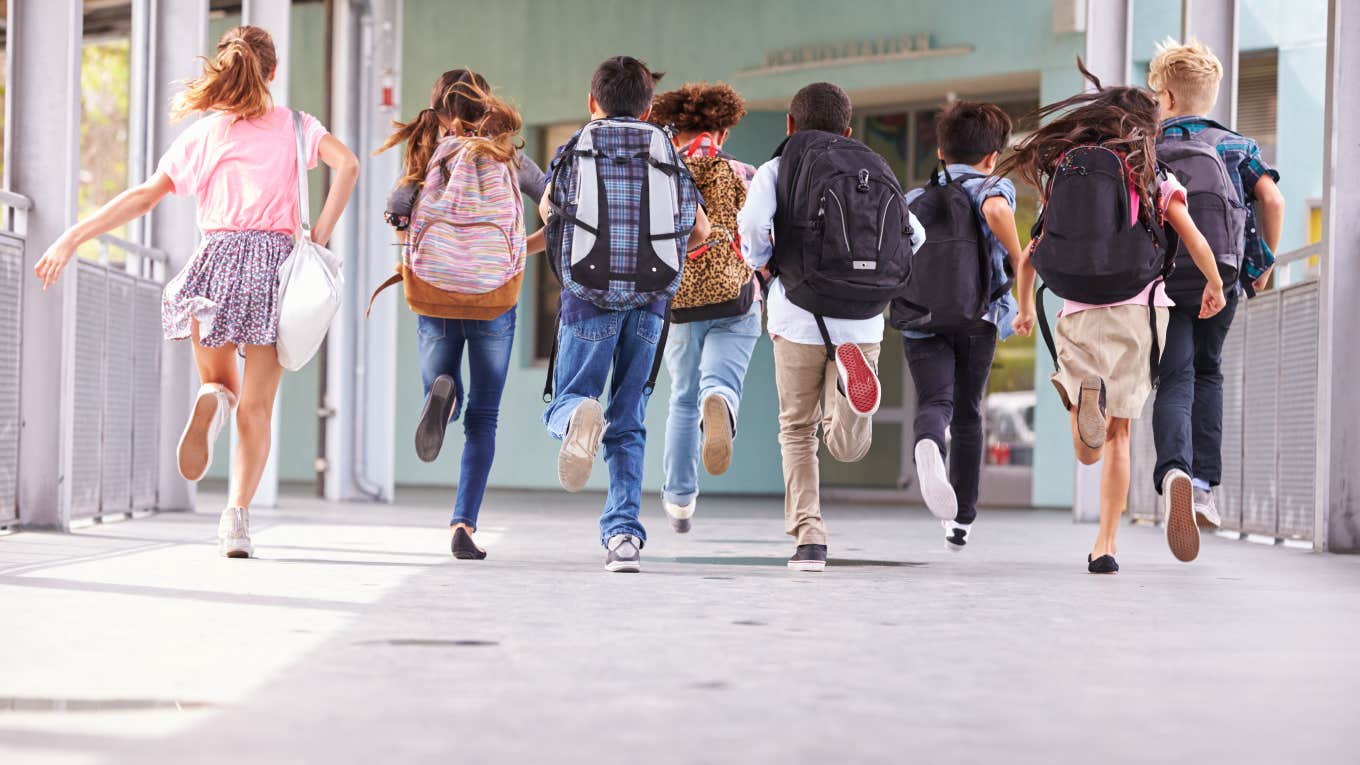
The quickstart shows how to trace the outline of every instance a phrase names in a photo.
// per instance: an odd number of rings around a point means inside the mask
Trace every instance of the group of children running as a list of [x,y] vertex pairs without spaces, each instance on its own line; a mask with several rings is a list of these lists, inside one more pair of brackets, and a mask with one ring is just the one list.
[[[952,101],[938,114],[939,164],[928,185],[905,194],[886,162],[851,135],[851,99],[836,85],[816,82],[798,91],[787,110],[787,137],[757,169],[723,152],[724,142],[746,112],[741,97],[728,85],[699,83],[655,95],[659,74],[628,55],[608,58],[595,70],[586,100],[591,120],[556,151],[545,172],[520,151],[521,116],[476,72],[459,69],[441,75],[426,107],[378,150],[405,146],[405,163],[384,212],[402,246],[397,281],[418,318],[418,346],[425,403],[413,437],[420,460],[436,459],[449,424],[462,416],[466,435],[449,544],[459,560],[487,556],[474,540],[492,461],[526,258],[541,251],[563,287],[542,415],[548,434],[561,442],[556,471],[566,491],[583,489],[601,448],[610,479],[599,529],[608,571],[637,572],[646,538],[641,511],[646,406],[663,364],[671,380],[661,505],[674,531],[689,532],[696,511],[700,466],[716,476],[730,467],[746,371],[764,322],[774,346],[786,532],[797,540],[789,568],[821,572],[828,558],[819,492],[819,434],[838,461],[858,461],[868,453],[881,393],[877,373],[886,320],[900,333],[917,396],[915,463],[923,499],[943,526],[947,549],[965,550],[976,517],[983,447],[982,404],[997,342],[1040,326],[1056,363],[1053,383],[1069,412],[1076,457],[1087,465],[1103,458],[1100,529],[1087,561],[1091,573],[1117,572],[1115,537],[1129,487],[1129,427],[1155,386],[1156,479],[1170,548],[1179,560],[1194,560],[1199,546],[1197,514],[1217,524],[1212,491],[1221,473],[1222,345],[1240,293],[1265,286],[1281,230],[1282,198],[1255,142],[1208,120],[1223,70],[1208,48],[1193,43],[1161,46],[1149,69],[1151,89],[1103,86],[1088,72],[1089,90],[1038,110],[1044,124],[1011,148],[1011,119],[992,103]],[[206,473],[214,439],[233,410],[240,433],[228,502],[218,527],[222,555],[251,557],[248,508],[267,458],[271,407],[282,370],[276,358],[278,270],[299,231],[296,152],[335,171],[327,199],[310,237],[324,245],[355,183],[358,160],[314,119],[270,102],[275,53],[267,31],[247,26],[230,30],[176,103],[176,115],[208,112],[177,139],[153,175],[65,233],[38,262],[37,276],[50,285],[82,242],[147,212],[167,193],[195,195],[204,243],[164,292],[165,337],[191,338],[202,384],[179,446],[179,469],[191,481]],[[1039,189],[1045,206],[1026,248],[1015,227],[1016,190],[1008,174]],[[1036,276],[1064,302],[1052,332],[1035,292]],[[537,204],[543,228],[526,232],[525,195]]]

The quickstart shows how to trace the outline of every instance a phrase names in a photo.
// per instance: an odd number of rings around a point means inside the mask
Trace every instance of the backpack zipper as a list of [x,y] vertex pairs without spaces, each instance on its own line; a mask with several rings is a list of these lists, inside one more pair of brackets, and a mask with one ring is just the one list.
[[844,212],[843,204],[833,189],[829,188],[827,190],[837,204],[842,226],[842,231],[847,253],[852,255],[850,243],[848,237],[848,230]]
[[881,256],[881,251],[884,232],[886,227],[886,216],[893,200],[894,195],[890,193],[883,209],[880,222],[880,230],[877,247],[877,251]]

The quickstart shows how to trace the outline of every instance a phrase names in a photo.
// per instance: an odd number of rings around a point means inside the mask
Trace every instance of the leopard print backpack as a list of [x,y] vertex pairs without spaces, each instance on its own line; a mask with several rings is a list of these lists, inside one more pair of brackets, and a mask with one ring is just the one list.
[[688,254],[680,285],[671,305],[671,321],[678,323],[715,319],[742,315],[749,310],[755,297],[753,272],[742,257],[737,229],[737,214],[745,202],[748,185],[755,169],[720,153],[710,135],[705,133],[689,143],[680,152],[703,197],[711,228],[710,238]]

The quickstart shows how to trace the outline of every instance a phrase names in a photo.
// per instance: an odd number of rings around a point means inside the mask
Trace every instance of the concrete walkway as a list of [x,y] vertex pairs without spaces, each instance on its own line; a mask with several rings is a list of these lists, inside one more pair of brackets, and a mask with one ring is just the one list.
[[227,561],[214,555],[215,513],[169,514],[88,528],[72,535],[25,533],[0,538],[0,763],[695,763],[1356,763],[1355,692],[1360,686],[1360,559],[1209,538],[1195,565],[1176,563],[1157,529],[1130,527],[1122,535],[1119,576],[1089,576],[1083,560],[1094,532],[1055,512],[985,512],[966,554],[943,551],[940,528],[921,510],[828,506],[833,564],[823,575],[789,573],[779,500],[702,500],[693,534],[672,535],[652,497],[645,508],[651,533],[641,576],[605,574],[593,524],[600,495],[492,493],[478,538],[491,552],[486,562],[454,562],[446,552],[447,496],[407,493],[400,507],[379,508],[286,497],[282,510],[255,513],[257,561]]

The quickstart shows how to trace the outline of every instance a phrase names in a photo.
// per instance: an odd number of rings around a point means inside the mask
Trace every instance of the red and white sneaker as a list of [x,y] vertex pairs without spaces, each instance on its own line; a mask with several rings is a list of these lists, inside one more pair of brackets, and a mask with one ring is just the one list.
[[864,417],[872,416],[879,408],[881,400],[881,388],[878,378],[858,345],[853,343],[843,343],[835,347],[835,359],[838,372],[838,387],[841,393],[845,395],[853,411],[857,414]]

